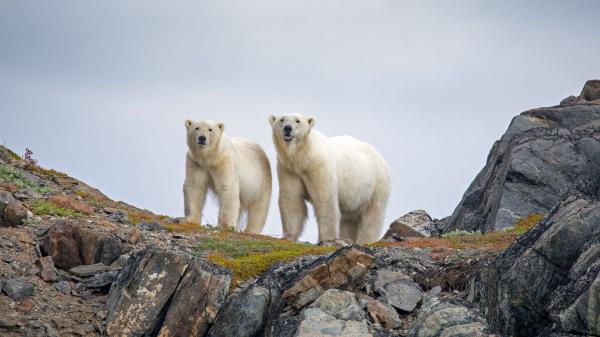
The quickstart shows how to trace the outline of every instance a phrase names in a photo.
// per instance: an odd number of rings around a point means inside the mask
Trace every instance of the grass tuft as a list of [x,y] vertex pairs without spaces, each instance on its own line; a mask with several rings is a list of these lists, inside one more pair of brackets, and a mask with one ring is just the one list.
[[180,224],[178,223],[158,222],[162,225],[161,226],[165,227],[167,231],[172,233],[181,232],[205,232],[206,230],[203,226],[195,224],[185,223]]
[[47,215],[66,217],[78,218],[82,216],[82,214],[71,209],[58,206],[54,204],[48,202],[42,199],[39,199],[34,201],[30,204],[32,212],[38,216]]

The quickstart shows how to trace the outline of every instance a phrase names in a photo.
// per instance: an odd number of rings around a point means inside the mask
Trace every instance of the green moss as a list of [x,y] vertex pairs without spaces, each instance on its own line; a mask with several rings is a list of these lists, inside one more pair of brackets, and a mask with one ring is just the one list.
[[71,209],[57,206],[57,205],[50,203],[43,199],[39,199],[34,201],[30,204],[32,212],[37,215],[41,216],[44,215],[50,215],[64,217],[70,217],[77,218],[82,216],[82,214]]
[[[234,239],[209,236],[201,239],[196,248],[196,254],[201,255],[208,253],[207,259],[215,263],[226,267],[232,270],[233,274],[233,279],[232,286],[236,285],[238,281],[246,280],[257,276],[276,263],[289,261],[301,256],[308,255],[322,255],[334,251],[335,247],[316,246],[316,245],[264,238],[264,239],[249,237]],[[220,236],[225,235],[221,232]]]
[[5,164],[0,164],[0,179],[7,183],[11,183],[16,185],[20,189],[28,189],[40,193],[44,194],[48,194],[52,191],[49,187],[45,186],[39,186],[34,182],[26,178],[23,174],[13,167]]

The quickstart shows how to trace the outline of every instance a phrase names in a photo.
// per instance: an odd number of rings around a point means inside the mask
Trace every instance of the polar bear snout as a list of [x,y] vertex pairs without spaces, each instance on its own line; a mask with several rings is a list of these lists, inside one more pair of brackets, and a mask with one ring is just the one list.
[[291,125],[285,125],[283,128],[283,137],[285,141],[289,141],[293,140],[293,138],[292,133],[293,129]]
[[205,136],[199,136],[197,139],[197,144],[200,145],[207,145],[207,137]]

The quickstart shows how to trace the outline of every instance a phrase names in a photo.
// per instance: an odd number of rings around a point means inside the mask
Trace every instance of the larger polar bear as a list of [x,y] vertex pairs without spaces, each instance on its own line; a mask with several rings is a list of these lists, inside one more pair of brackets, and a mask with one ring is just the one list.
[[296,241],[303,230],[307,214],[306,201],[311,202],[315,210],[319,233],[317,238],[320,242],[333,240],[339,238],[361,243],[378,241],[383,224],[385,211],[390,191],[390,181],[388,167],[381,155],[370,145],[348,136],[328,137],[314,129],[316,119],[296,114],[289,114],[281,116],[270,116],[269,121],[272,127],[274,144],[278,155],[277,170],[280,190],[279,197],[279,205],[285,238]]
[[242,213],[247,213],[247,222],[245,230],[254,233],[260,233],[265,224],[271,196],[271,189],[272,179],[269,161],[263,149],[257,144],[251,141],[240,138],[231,138],[224,134],[224,124],[207,121],[193,122],[186,119],[187,139],[188,149],[186,157],[186,175],[183,189],[186,221],[197,224],[201,222],[203,207],[207,193],[210,189],[217,195],[219,203],[218,225],[222,227],[237,226]]

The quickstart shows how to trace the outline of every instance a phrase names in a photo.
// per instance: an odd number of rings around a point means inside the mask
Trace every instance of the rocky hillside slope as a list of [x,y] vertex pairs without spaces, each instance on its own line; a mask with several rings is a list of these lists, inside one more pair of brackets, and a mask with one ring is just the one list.
[[341,242],[334,248],[185,224],[181,219],[163,216],[109,199],[99,191],[68,175],[39,167],[28,152],[23,158],[0,146],[0,336],[389,336],[434,337],[599,335],[600,212],[596,147],[600,134],[596,131],[600,121],[600,81],[589,81],[579,97],[566,100],[560,106],[527,111],[513,120],[506,135],[494,146],[486,167],[473,183],[452,216],[442,220],[431,219],[424,211],[411,212],[395,221],[382,241],[362,247]]

